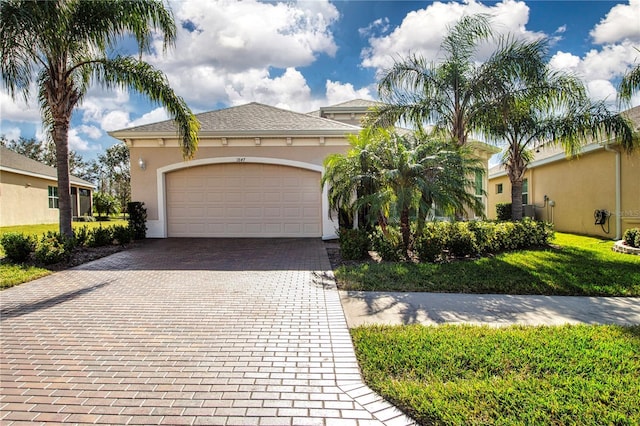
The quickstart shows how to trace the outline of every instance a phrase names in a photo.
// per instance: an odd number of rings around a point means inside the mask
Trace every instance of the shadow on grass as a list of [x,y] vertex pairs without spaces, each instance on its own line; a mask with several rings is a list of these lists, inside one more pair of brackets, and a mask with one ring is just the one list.
[[563,295],[590,296],[640,296],[640,260],[624,255],[616,256],[613,260],[595,251],[570,248],[554,249],[550,248],[543,250],[530,250],[517,253],[505,253],[492,257],[439,264],[422,264],[368,263],[355,266],[342,266],[336,272],[341,289],[348,290],[475,293],[480,294],[494,293],[502,294]]

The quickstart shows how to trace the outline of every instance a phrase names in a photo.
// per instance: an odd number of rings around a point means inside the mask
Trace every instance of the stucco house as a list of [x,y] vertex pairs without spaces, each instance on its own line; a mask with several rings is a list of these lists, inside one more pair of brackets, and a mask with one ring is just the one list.
[[[0,147],[0,226],[27,225],[34,224],[55,223],[59,222],[57,175],[56,169],[24,156],[4,147]],[[92,192],[94,187],[92,183],[74,176],[70,176],[72,201],[72,213],[73,217],[92,215]]]
[[[567,157],[561,148],[543,146],[538,149],[524,177],[523,200],[526,215],[554,223],[557,231],[619,239],[627,228],[640,227],[640,152],[637,151],[629,155],[620,151],[619,146],[611,141],[597,141],[585,145],[576,157]],[[496,203],[511,202],[511,185],[503,166],[495,166],[490,169],[488,195],[489,202],[488,209],[490,218],[496,218]],[[623,113],[633,121],[635,129],[640,130],[640,107],[635,107]],[[596,216],[602,217],[602,223],[596,223]]]
[[331,153],[344,153],[349,149],[348,136],[359,132],[361,119],[376,102],[364,100],[354,100],[305,114],[254,103],[198,114],[197,118],[201,124],[199,148],[193,160],[183,161],[174,124],[171,120],[110,132],[111,136],[125,142],[130,149],[132,200],[144,202],[148,215],[148,237],[310,237],[335,238],[338,225],[336,215],[330,215],[326,188],[322,189],[320,182],[325,158]]

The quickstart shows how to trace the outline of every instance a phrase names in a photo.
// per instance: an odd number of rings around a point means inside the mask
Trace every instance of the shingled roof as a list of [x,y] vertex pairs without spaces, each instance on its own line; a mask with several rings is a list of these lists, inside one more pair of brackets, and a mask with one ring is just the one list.
[[[57,181],[57,169],[39,162],[17,153],[5,147],[0,146],[0,170],[5,171],[24,174],[38,177],[49,178],[54,181]],[[70,175],[70,181],[74,184],[89,187],[95,187],[92,183],[72,175]]]
[[[197,114],[196,117],[201,124],[200,134],[226,134],[230,135],[247,134],[278,133],[285,134],[334,134],[357,133],[360,129],[359,127],[319,117],[315,117],[254,102],[239,106]],[[168,134],[175,136],[177,130],[173,119],[160,122],[109,132],[111,136],[119,138],[147,134],[158,136],[162,134]]]

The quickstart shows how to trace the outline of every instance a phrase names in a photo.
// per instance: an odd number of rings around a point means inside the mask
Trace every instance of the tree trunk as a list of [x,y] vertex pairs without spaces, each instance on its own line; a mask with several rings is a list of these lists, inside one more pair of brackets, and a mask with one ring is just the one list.
[[55,117],[52,132],[52,136],[55,143],[56,151],[56,162],[58,186],[59,220],[59,230],[62,235],[69,237],[73,237],[72,222],[72,213],[70,183],[69,170],[68,134],[70,119],[66,117]]
[[512,220],[517,221],[522,220],[523,214],[522,193],[523,179],[512,179],[510,176],[511,184],[511,190],[512,212]]
[[403,244],[404,249],[408,256],[408,252],[410,243],[410,228],[409,213],[408,209],[403,209],[400,215],[400,225]]

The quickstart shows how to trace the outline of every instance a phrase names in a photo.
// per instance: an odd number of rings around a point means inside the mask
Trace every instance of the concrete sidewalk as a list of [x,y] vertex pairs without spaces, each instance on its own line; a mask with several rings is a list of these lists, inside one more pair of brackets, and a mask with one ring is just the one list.
[[606,297],[543,296],[491,295],[438,293],[363,292],[341,291],[340,295],[348,326],[352,328],[362,325],[377,324],[399,325],[404,324],[417,324],[434,325],[447,323],[458,324],[464,323],[497,326],[505,326],[513,324],[528,325],[556,325],[581,323],[594,324],[640,324],[640,298]]

